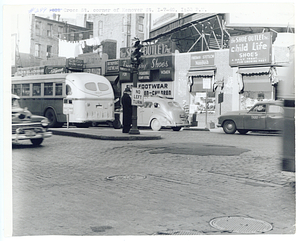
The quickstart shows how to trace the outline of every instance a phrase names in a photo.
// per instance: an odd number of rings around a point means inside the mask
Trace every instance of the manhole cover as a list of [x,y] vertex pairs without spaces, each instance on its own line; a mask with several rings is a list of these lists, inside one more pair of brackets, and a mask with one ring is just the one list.
[[215,228],[220,230],[233,232],[236,233],[264,233],[269,231],[272,229],[272,225],[264,221],[254,219],[250,218],[240,217],[223,217],[219,218],[216,218],[210,221],[210,225]]
[[114,175],[116,176],[112,176],[106,177],[106,180],[135,180],[146,179],[146,176],[140,175]]
[[155,235],[203,235],[203,233],[201,232],[196,231],[184,230],[168,230],[166,231],[160,231],[154,234]]

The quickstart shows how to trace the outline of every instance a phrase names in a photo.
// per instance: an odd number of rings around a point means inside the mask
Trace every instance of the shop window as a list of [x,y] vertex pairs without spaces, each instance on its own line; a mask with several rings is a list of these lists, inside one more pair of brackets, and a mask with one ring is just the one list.
[[41,84],[39,83],[34,83],[33,86],[33,91],[32,95],[35,96],[41,96]]
[[153,81],[159,81],[159,70],[151,70],[150,73],[150,79]]

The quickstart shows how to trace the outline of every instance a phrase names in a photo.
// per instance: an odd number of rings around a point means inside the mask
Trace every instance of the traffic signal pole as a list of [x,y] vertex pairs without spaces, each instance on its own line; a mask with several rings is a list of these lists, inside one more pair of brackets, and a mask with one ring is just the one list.
[[[144,46],[140,44],[140,40],[138,38],[134,38],[133,51],[131,55],[132,73],[132,75],[133,87],[137,88],[138,74],[138,69],[140,62],[141,64],[141,60],[140,57],[144,54],[141,52],[141,48]],[[134,105],[132,107],[132,126],[129,132],[129,134],[140,134],[140,133],[137,127],[137,107],[138,106]]]
[[[132,126],[129,132],[129,134],[140,134],[140,133],[137,127],[137,106],[133,105],[132,106]],[[137,87],[138,71],[138,67],[135,65],[133,65],[133,72],[132,76],[133,80],[133,87]]]

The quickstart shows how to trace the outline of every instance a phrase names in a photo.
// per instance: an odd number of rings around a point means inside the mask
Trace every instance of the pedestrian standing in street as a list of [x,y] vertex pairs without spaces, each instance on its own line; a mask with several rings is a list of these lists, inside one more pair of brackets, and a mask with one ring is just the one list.
[[131,129],[132,121],[132,112],[131,95],[130,97],[131,91],[129,87],[126,87],[123,94],[122,98],[123,114],[123,128],[122,132],[125,133],[129,133],[130,127]]

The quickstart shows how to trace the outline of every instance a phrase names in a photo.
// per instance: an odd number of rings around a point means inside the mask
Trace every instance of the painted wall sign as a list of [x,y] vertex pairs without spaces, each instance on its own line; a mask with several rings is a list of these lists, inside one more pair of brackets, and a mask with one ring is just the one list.
[[70,69],[76,69],[81,70],[83,69],[84,61],[83,59],[68,58],[66,62],[66,67]]
[[45,70],[45,74],[53,74],[62,73],[66,73],[66,68],[62,66],[46,66],[44,72]]
[[253,64],[266,64],[271,63],[272,59],[272,42],[271,33],[259,33],[255,34],[238,36],[234,36],[230,38],[229,61],[230,66],[250,65]]
[[203,53],[191,54],[191,67],[200,67],[211,66],[215,65],[215,54],[214,52],[210,52],[208,53]]

